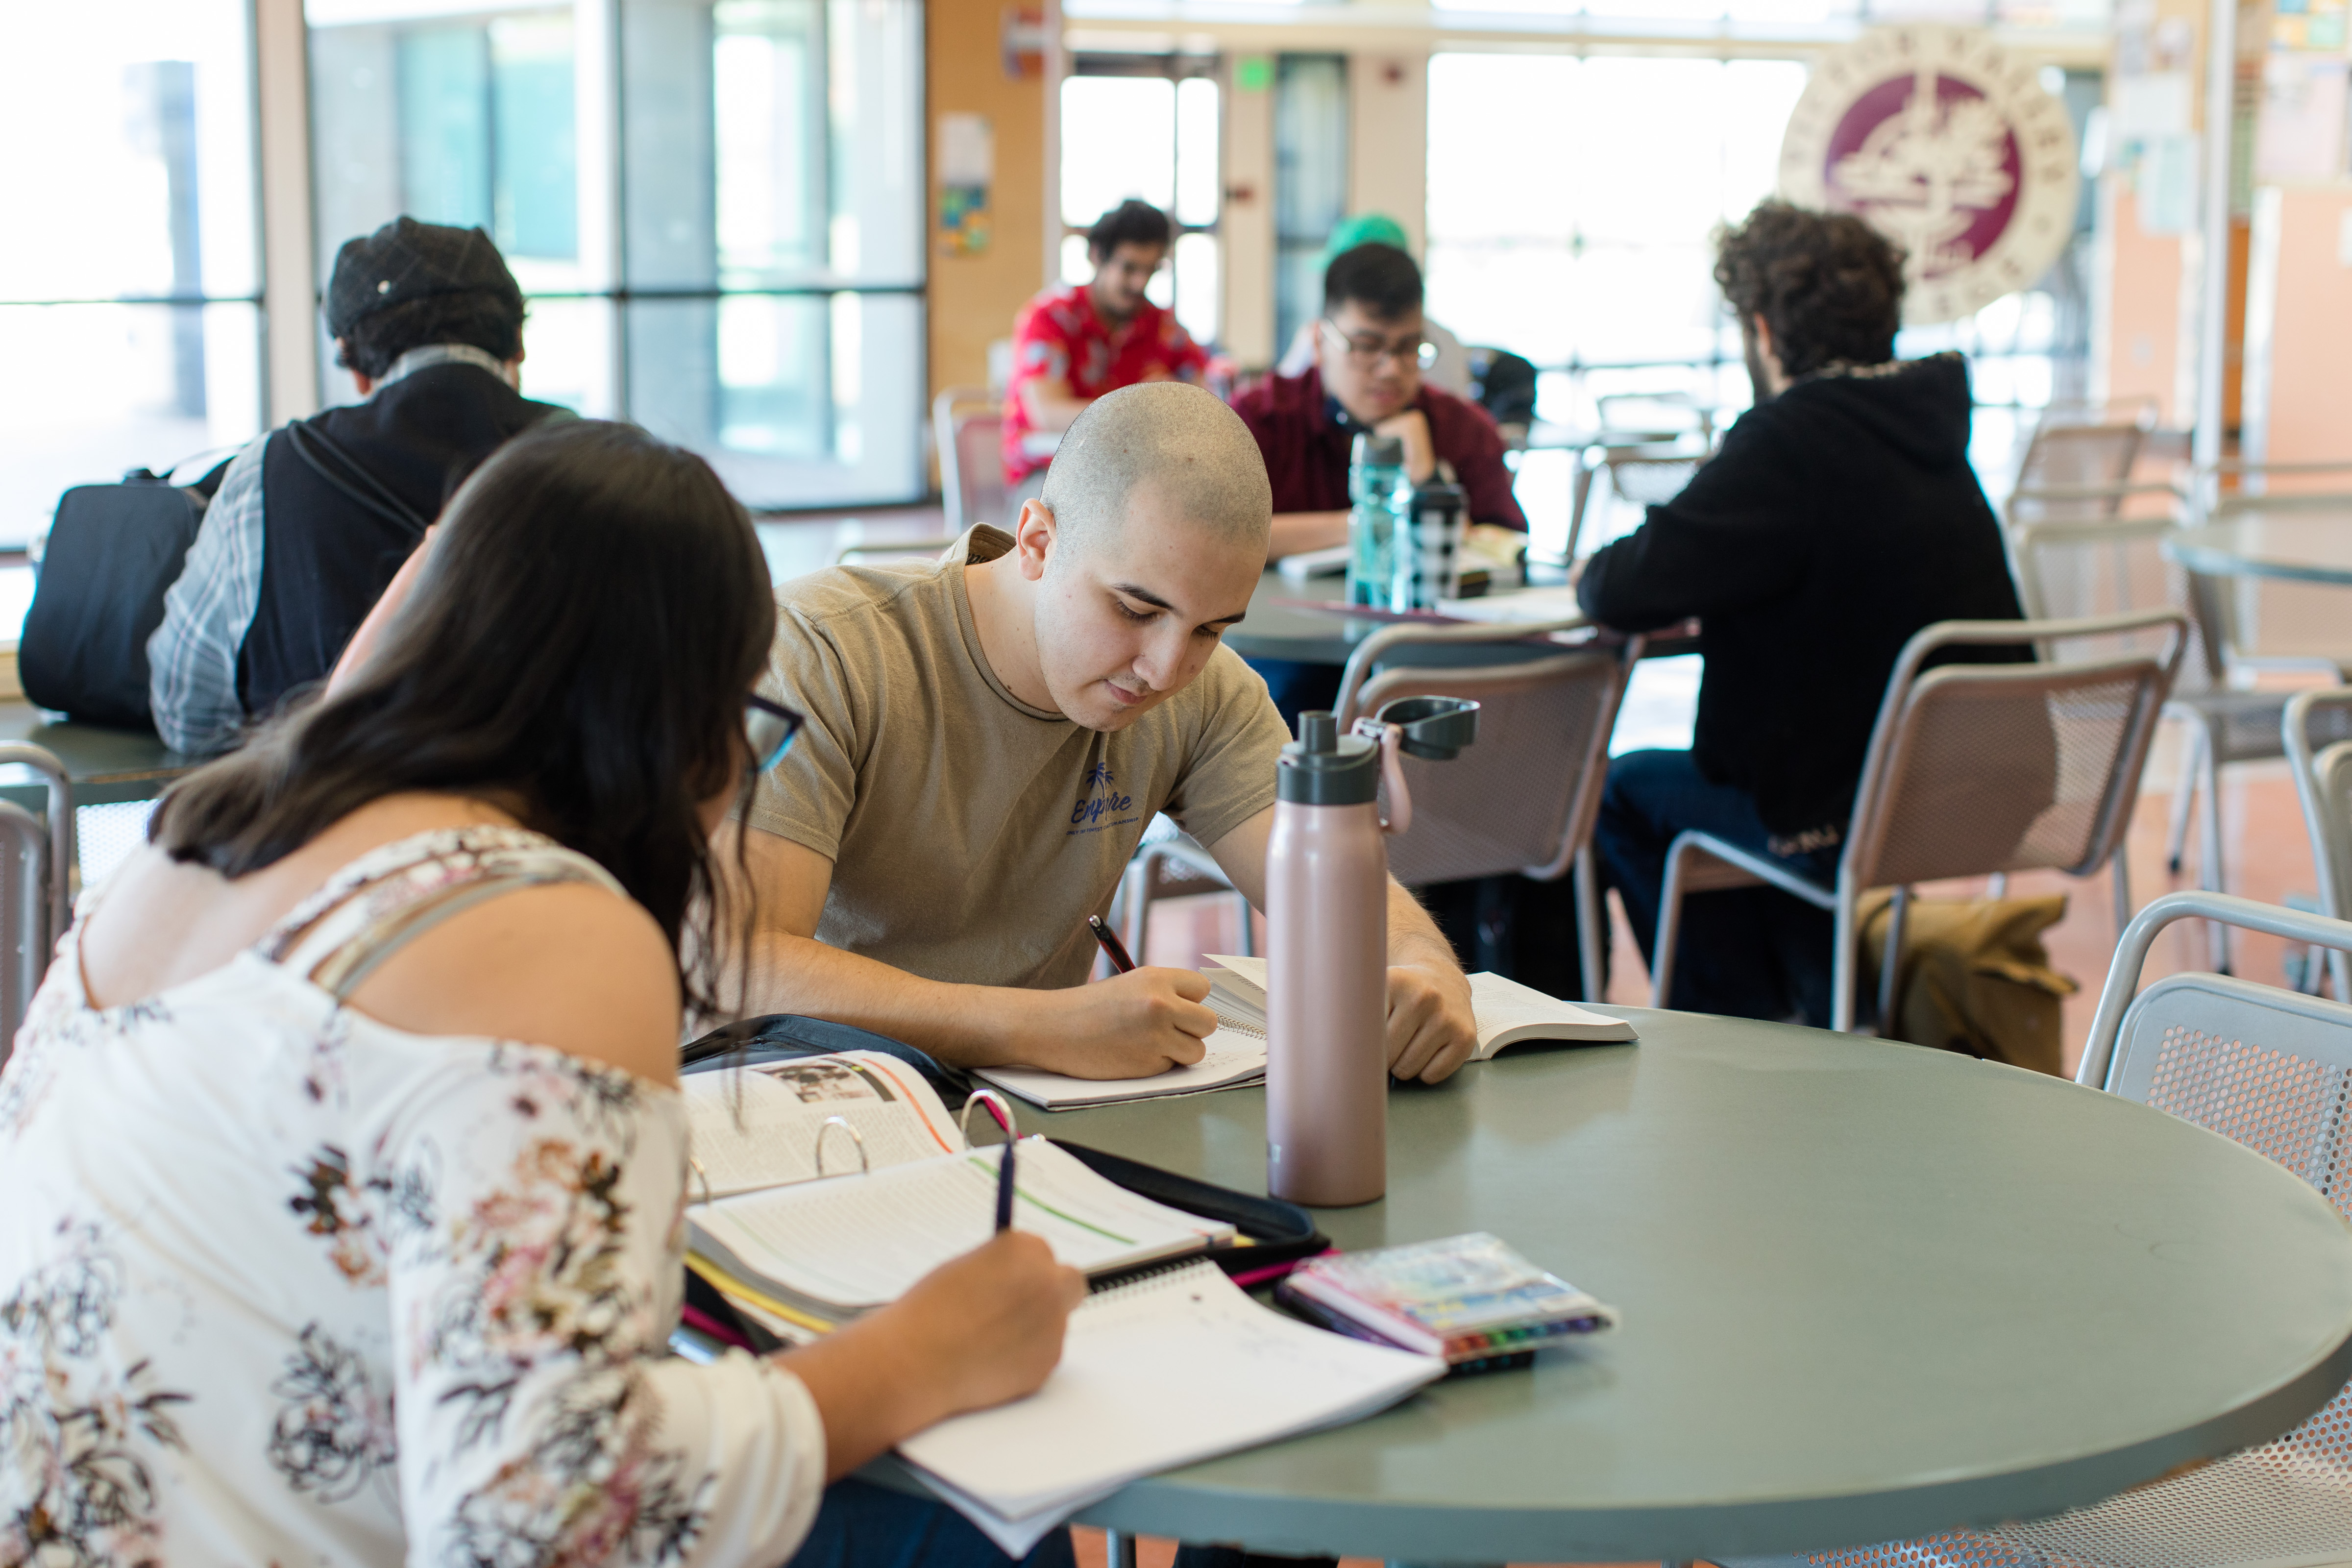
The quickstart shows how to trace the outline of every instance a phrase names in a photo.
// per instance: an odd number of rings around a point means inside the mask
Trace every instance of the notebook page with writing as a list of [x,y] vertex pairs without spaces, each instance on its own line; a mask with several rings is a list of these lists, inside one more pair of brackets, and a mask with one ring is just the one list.
[[1257,1081],[1264,1075],[1267,1057],[1263,1035],[1247,1035],[1222,1026],[1203,1039],[1204,1054],[1200,1061],[1142,1079],[1096,1080],[1033,1068],[1002,1068],[974,1069],[974,1076],[1045,1109],[1056,1110],[1197,1093]]
[[[993,1232],[999,1153],[992,1148],[814,1183],[764,1190],[688,1208],[694,1248],[749,1285],[774,1284],[804,1300],[855,1310],[896,1300],[929,1270],[986,1240]],[[1016,1163],[1015,1226],[1045,1238],[1060,1262],[1093,1274],[1193,1250],[1233,1236],[1233,1226],[1182,1213],[1118,1188],[1041,1137],[1022,1139]]]
[[[966,1147],[954,1118],[922,1078],[903,1063],[879,1052],[849,1052],[688,1074],[680,1081],[690,1122],[690,1151],[714,1197],[816,1178],[816,1143],[825,1120],[838,1114],[856,1129],[871,1168],[934,1157]],[[859,1168],[857,1142],[835,1131],[825,1148],[826,1170],[835,1175]],[[693,1183],[695,1196],[702,1196],[698,1180]]]
[[1029,1525],[1031,1542],[1075,1509],[1139,1477],[1370,1414],[1444,1374],[1444,1362],[1316,1330],[1253,1302],[1213,1265],[1203,1261],[1099,1292],[1071,1314],[1061,1363],[1038,1393],[1013,1404],[954,1417],[902,1443],[901,1457],[950,1489],[949,1499],[984,1530]]

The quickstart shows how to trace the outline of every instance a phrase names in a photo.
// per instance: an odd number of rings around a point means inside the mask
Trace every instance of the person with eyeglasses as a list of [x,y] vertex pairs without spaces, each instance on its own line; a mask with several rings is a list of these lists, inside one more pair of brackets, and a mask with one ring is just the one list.
[[[578,420],[518,437],[463,484],[325,694],[175,784],[157,807],[150,844],[84,899],[0,1077],[0,1562],[428,1563],[1002,1565],[993,1544],[945,1507],[863,1485],[848,1472],[940,1418],[1032,1393],[1052,1370],[1084,1280],[1030,1235],[1003,1234],[930,1275],[898,1301],[803,1350],[698,1365],[666,1353],[681,1303],[688,1121],[677,1087],[681,1002],[719,998],[712,834],[802,728],[792,704],[755,694],[777,617],[751,521],[705,461],[625,426]],[[1031,1561],[1067,1568],[1072,1550],[1057,1531]]]
[[[1473,378],[1468,351],[1454,333],[1424,314],[1423,333],[1432,352],[1424,356],[1423,381],[1458,395],[1472,395]],[[1385,244],[1411,253],[1410,238],[1401,223],[1383,213],[1363,213],[1343,218],[1328,237],[1319,265],[1327,271],[1333,259],[1364,244]],[[1316,320],[1300,324],[1275,367],[1276,374],[1298,376],[1318,364],[1319,334]]]
[[[1408,254],[1391,245],[1367,242],[1339,253],[1326,268],[1324,311],[1316,323],[1317,363],[1300,374],[1268,376],[1235,397],[1233,405],[1258,443],[1272,487],[1274,517],[1269,559],[1345,543],[1349,507],[1349,471],[1354,437],[1364,431],[1402,439],[1412,481],[1420,485],[1443,476],[1465,489],[1468,521],[1526,531],[1528,522],[1515,497],[1503,441],[1492,418],[1474,402],[1428,384],[1423,373],[1434,353],[1426,339],[1422,272]],[[1287,723],[1301,710],[1334,706],[1341,673],[1338,667],[1281,660],[1253,660]]]

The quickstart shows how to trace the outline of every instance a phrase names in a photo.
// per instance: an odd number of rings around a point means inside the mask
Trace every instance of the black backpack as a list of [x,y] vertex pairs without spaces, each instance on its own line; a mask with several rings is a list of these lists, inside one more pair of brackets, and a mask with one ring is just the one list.
[[1471,376],[1470,396],[1488,412],[1498,426],[1526,426],[1533,421],[1537,399],[1538,374],[1534,363],[1520,355],[1495,348],[1471,348],[1466,353]]
[[152,727],[146,641],[162,622],[165,593],[178,578],[206,508],[232,459],[223,459],[192,485],[180,486],[144,468],[129,471],[121,484],[76,486],[61,497],[37,576],[35,595],[24,624],[18,651],[18,672],[26,695],[37,704],[89,722],[144,730]]

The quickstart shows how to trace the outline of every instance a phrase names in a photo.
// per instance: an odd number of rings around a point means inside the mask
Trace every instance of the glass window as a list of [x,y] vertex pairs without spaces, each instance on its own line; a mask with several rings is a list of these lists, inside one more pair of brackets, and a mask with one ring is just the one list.
[[[1429,81],[1429,313],[1469,343],[1510,348],[1542,366],[1538,406],[1543,418],[1588,430],[1603,422],[1602,399],[1660,395],[1714,410],[1718,430],[1751,401],[1738,336],[1712,279],[1714,226],[1742,216],[1774,189],[1780,135],[1807,77],[1799,60],[1440,53],[1432,58]],[[2090,228],[2086,207],[2075,251],[2032,289],[2000,300],[1969,321],[1903,332],[1897,351],[1907,357],[1953,346],[1969,354],[1979,404],[1977,455],[1980,471],[2000,471],[2014,428],[2054,397],[2079,397],[2089,338],[2081,252]],[[1565,461],[1529,453],[1522,468],[1522,499],[1541,531],[1566,510],[1528,492],[1566,494]],[[1589,519],[1580,545],[1597,544],[1640,521],[1637,507]],[[2064,85],[2085,113],[2096,93]],[[1529,156],[1497,156],[1496,148],[1526,150]]]
[[[1346,56],[1335,55],[1286,55],[1277,58],[1274,88],[1276,306],[1277,357],[1303,326],[1319,317],[1323,300],[1321,251],[1331,232],[1346,215],[1349,129]],[[1433,132],[1440,119],[1433,110],[1429,120]]]
[[[483,227],[499,246],[528,297],[522,390],[591,414],[628,417],[708,455],[749,506],[772,509],[911,500],[921,494],[921,389],[904,369],[922,362],[921,31],[919,0],[627,0],[579,16],[566,0],[456,12],[445,0],[310,0],[321,278],[341,243],[400,214]],[[622,78],[613,92],[578,28],[614,25]],[[346,373],[330,371],[331,395],[356,395]]]
[[0,205],[18,242],[0,247],[0,359],[18,370],[0,390],[0,426],[7,430],[8,460],[0,466],[0,548],[20,547],[46,530],[62,489],[240,446],[259,430],[262,412],[257,197],[247,7],[238,0],[116,0],[112,4],[14,7],[8,49],[0,52],[0,141],[16,153],[0,163]]
[[1179,233],[1169,262],[1147,287],[1147,298],[1173,312],[1196,342],[1213,344],[1219,330],[1221,274],[1216,233],[1222,200],[1221,96],[1213,58],[1170,56],[1084,56],[1062,85],[1060,208],[1066,231],[1061,256],[1061,277],[1066,284],[1085,284],[1094,273],[1082,232],[1123,200],[1140,199],[1167,213]]

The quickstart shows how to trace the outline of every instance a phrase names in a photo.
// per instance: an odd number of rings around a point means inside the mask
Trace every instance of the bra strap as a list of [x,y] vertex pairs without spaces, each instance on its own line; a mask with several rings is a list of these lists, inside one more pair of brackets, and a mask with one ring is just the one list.
[[564,868],[550,868],[544,872],[521,871],[488,874],[409,904],[344,940],[310,968],[310,980],[342,1003],[381,965],[411,942],[449,919],[505,894],[530,888],[591,880]]
[[340,1001],[346,999],[375,969],[410,942],[444,921],[497,897],[526,888],[573,882],[593,884],[625,898],[625,890],[597,863],[538,834],[499,826],[435,831],[383,847],[352,863],[289,916],[259,946],[262,957],[308,977]]

